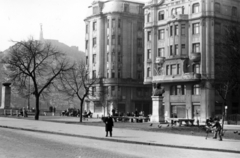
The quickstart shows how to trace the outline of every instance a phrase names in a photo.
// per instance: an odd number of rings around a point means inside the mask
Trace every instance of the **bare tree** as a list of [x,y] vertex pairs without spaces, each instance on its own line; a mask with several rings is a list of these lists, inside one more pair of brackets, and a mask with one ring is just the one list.
[[[31,38],[26,41],[19,41],[15,42],[15,45],[10,48],[8,54],[1,62],[6,65],[6,74],[8,78],[12,83],[13,87],[22,95],[24,96],[32,94],[35,96],[36,101],[35,116],[35,120],[39,120],[39,109],[40,97],[44,92],[51,87],[53,80],[60,74],[64,72],[68,71],[73,67],[69,63],[64,54],[55,49],[50,43],[43,43],[32,38]],[[31,89],[30,88],[30,83],[32,84]]]
[[227,105],[227,98],[230,92],[234,90],[238,89],[240,81],[240,33],[236,28],[232,27],[228,28],[226,28],[224,37],[220,38],[221,40],[220,42],[216,44],[215,48],[218,48],[215,54],[215,89],[218,95],[223,99],[224,103],[224,105]]
[[77,63],[76,62],[74,68],[67,72],[63,73],[58,77],[59,81],[61,84],[56,85],[60,92],[62,92],[66,94],[70,97],[77,97],[80,101],[80,122],[82,122],[82,118],[83,106],[85,99],[92,95],[91,92],[96,91],[91,89],[94,88],[94,84],[97,82],[97,78],[95,78],[89,79],[89,72],[84,62],[82,61],[81,61]]

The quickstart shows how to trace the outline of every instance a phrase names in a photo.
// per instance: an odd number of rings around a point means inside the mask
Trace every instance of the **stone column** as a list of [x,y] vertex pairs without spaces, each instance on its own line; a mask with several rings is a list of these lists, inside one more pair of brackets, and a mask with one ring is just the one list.
[[150,117],[150,121],[153,122],[164,122],[164,110],[163,101],[163,97],[161,96],[152,96],[152,116]]
[[6,109],[10,108],[11,98],[11,86],[10,88],[11,83],[3,83],[2,86],[3,84],[2,89],[2,97],[0,109]]

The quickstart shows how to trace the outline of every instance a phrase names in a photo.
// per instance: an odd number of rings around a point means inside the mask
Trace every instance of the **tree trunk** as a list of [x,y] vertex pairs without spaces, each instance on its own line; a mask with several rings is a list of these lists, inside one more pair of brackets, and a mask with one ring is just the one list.
[[80,124],[82,122],[82,118],[83,108],[83,102],[85,102],[81,100],[80,105]]
[[35,115],[35,120],[39,120],[39,112],[40,114],[39,107],[39,96],[37,95],[35,95],[36,101]]

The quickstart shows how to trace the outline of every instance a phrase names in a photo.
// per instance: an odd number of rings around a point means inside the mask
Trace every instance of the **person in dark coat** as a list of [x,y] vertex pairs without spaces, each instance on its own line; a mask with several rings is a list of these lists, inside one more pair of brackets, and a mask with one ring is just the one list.
[[110,133],[110,137],[112,137],[112,128],[114,125],[112,117],[111,117],[109,113],[107,118],[105,118],[105,123],[106,137],[108,137],[108,131]]
[[212,128],[216,127],[215,132],[214,130],[214,135],[213,139],[217,139],[217,135],[219,135],[219,141],[222,141],[222,135],[221,130],[222,132],[222,126],[220,124],[218,119],[215,119],[215,123],[212,127]]

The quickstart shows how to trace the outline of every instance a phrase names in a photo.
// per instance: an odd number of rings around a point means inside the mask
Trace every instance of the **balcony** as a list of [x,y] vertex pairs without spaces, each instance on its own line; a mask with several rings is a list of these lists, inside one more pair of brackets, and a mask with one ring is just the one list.
[[156,57],[155,63],[158,64],[163,64],[165,60],[165,57]]
[[152,63],[152,59],[147,59],[147,63]]
[[155,81],[165,83],[180,82],[184,82],[199,81],[201,78],[201,74],[195,73],[185,73],[181,75],[168,75],[154,76],[153,79],[154,83]]
[[124,78],[126,79],[122,78],[104,78],[103,80],[103,84],[121,84],[119,83],[124,84],[129,84],[133,85],[131,84],[137,85],[138,84],[142,84],[142,80],[140,81],[141,80],[136,80],[129,78]]
[[154,22],[146,22],[145,24],[145,28],[150,27],[152,27],[154,24]]
[[189,18],[190,17],[186,14],[180,14],[175,16],[176,20],[188,20]]
[[197,52],[198,53],[191,53],[190,58],[191,61],[194,62],[199,62],[201,59],[201,53]]

